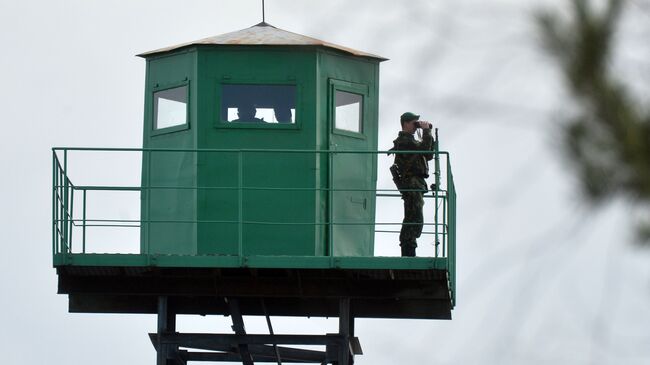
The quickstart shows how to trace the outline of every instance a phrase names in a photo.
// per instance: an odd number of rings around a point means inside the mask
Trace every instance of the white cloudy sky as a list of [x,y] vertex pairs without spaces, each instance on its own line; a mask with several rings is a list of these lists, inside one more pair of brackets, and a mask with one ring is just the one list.
[[[385,56],[391,60],[381,65],[380,146],[389,148],[401,113],[406,110],[417,111],[440,127],[442,148],[451,152],[458,193],[458,303],[451,321],[358,320],[356,328],[366,355],[357,358],[358,364],[649,364],[650,359],[650,251],[630,244],[629,210],[623,201],[614,201],[598,212],[590,212],[578,195],[568,164],[564,163],[556,140],[565,98],[558,75],[542,52],[530,17],[535,8],[567,6],[565,1],[466,0],[456,1],[309,1],[267,0],[267,21],[278,27]],[[155,330],[154,316],[67,314],[67,297],[56,295],[56,275],[51,266],[50,195],[52,146],[140,147],[143,109],[144,60],[133,56],[141,52],[248,27],[260,21],[259,1],[18,1],[0,0],[0,65],[4,87],[0,88],[2,124],[1,167],[3,253],[0,257],[0,351],[6,364],[74,364],[155,363],[154,351],[145,333]],[[621,45],[616,65],[646,102],[650,99],[650,3],[646,0],[631,1],[620,32]],[[296,331],[321,333],[334,331],[334,322],[323,320],[300,321],[276,319],[276,332]],[[182,318],[180,330],[228,331],[227,320]],[[398,247],[388,238],[378,239],[378,251],[395,254]],[[251,318],[248,331],[264,332],[263,322]],[[383,175],[378,185],[390,188],[390,179]]]

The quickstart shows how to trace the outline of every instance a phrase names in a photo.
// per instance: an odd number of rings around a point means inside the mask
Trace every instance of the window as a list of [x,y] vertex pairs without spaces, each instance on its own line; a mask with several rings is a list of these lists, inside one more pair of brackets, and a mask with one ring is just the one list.
[[363,95],[337,90],[335,90],[335,128],[342,130],[360,133],[361,132],[362,110]]
[[241,84],[222,84],[221,103],[221,121],[229,123],[264,124],[296,124],[296,85],[263,85]]
[[154,108],[154,129],[156,130],[178,126],[187,124],[187,85],[179,87],[154,92],[153,104]]

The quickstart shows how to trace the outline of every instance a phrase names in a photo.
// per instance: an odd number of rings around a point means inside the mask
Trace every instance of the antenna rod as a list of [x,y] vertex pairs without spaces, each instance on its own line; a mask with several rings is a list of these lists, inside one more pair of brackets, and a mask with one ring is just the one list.
[[265,0],[262,0],[262,10],[263,22],[265,22]]

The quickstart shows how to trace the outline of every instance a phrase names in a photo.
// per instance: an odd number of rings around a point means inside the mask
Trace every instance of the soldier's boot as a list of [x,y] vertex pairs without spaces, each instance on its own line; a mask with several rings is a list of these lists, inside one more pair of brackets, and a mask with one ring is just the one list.
[[412,246],[405,246],[407,247],[402,247],[401,253],[402,257],[415,257],[416,255],[416,247]]
[[414,244],[410,243],[404,243],[400,244],[401,248],[401,256],[404,257],[415,257],[416,255],[416,247]]

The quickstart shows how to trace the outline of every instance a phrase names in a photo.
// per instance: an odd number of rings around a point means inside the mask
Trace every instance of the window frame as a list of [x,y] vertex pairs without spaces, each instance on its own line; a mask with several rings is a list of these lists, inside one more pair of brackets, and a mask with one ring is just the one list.
[[[150,122],[151,130],[151,136],[154,136],[182,131],[190,129],[191,120],[190,119],[190,103],[191,89],[189,80],[185,80],[180,82],[170,83],[162,85],[156,85],[152,88],[151,101],[151,118]],[[186,122],[183,124],[160,128],[156,128],[157,119],[156,121],[157,114],[155,99],[155,93],[182,87],[186,86]]]
[[[216,114],[213,124],[215,128],[253,129],[269,129],[294,130],[301,129],[302,123],[302,84],[294,80],[260,79],[242,79],[235,78],[231,79],[226,79],[218,81],[215,86]],[[294,86],[296,94],[295,97],[295,123],[235,123],[222,120],[222,94],[224,85],[248,85],[271,86]]]
[[[366,139],[365,131],[366,127],[365,119],[367,114],[368,85],[355,83],[341,80],[331,79],[329,81],[329,109],[331,124],[330,131],[334,134],[361,139]],[[336,128],[336,103],[335,99],[336,95],[336,91],[340,91],[360,95],[361,97],[361,105],[359,126],[360,128],[359,132]]]

